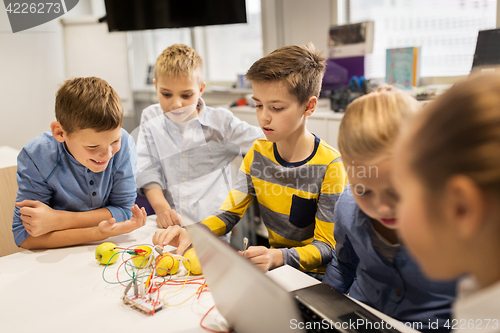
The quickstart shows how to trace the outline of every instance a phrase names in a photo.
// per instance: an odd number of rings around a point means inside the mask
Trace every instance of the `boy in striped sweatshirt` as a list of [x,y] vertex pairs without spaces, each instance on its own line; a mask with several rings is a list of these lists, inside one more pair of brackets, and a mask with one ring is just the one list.
[[[325,68],[325,60],[312,44],[300,46],[285,46],[256,61],[247,72],[246,77],[252,84],[258,122],[267,139],[256,140],[252,148],[244,158],[235,185],[219,210],[201,222],[217,235],[223,235],[229,232],[241,218],[253,199],[257,199],[263,222],[268,229],[270,249],[263,246],[250,246],[244,255],[261,270],[266,271],[287,264],[306,272],[322,274],[331,259],[335,242],[333,236],[333,219],[335,205],[345,186],[346,174],[339,153],[318,137],[307,130],[306,119],[315,111]],[[177,252],[181,254],[191,242],[187,231],[177,225],[155,233],[153,240],[154,245],[170,245],[178,247]]]

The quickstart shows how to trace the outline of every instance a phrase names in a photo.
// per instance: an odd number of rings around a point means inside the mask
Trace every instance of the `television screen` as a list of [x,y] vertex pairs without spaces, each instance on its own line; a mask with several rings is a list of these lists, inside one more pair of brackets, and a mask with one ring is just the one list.
[[246,13],[245,0],[105,0],[108,28],[110,32],[115,31],[125,31],[170,28],[190,27],[212,25],[242,23],[246,23]]

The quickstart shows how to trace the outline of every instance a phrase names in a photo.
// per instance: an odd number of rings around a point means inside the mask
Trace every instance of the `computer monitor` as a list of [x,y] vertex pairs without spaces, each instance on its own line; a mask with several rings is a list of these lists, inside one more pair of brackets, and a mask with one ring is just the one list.
[[473,70],[479,69],[490,68],[494,68],[500,66],[500,29],[492,29],[490,30],[485,30],[479,31],[477,41],[472,67]]

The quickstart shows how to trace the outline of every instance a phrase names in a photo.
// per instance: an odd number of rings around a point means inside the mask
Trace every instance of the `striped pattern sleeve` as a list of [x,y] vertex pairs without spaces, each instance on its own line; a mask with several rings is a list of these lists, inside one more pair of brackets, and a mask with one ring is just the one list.
[[255,195],[255,192],[250,174],[250,168],[253,158],[253,150],[250,150],[241,164],[235,184],[216,214],[210,216],[201,223],[209,227],[212,232],[220,236],[221,236],[229,232],[239,221],[246,211]]

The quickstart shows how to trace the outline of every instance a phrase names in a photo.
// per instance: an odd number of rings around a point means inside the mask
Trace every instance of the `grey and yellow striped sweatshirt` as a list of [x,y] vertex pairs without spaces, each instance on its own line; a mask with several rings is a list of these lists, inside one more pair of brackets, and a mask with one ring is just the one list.
[[333,235],[334,210],[336,203],[346,184],[346,173],[339,153],[323,141],[316,137],[314,150],[308,158],[300,162],[292,163],[286,162],[280,157],[275,144],[265,139],[256,140],[252,148],[245,157],[240,169],[235,185],[221,207],[215,215],[210,216],[202,222],[218,235],[224,235],[232,229],[244,214],[254,197],[256,197],[263,221],[268,230],[270,247],[283,250],[284,263],[304,271],[324,272],[325,266],[330,262],[335,242]]

